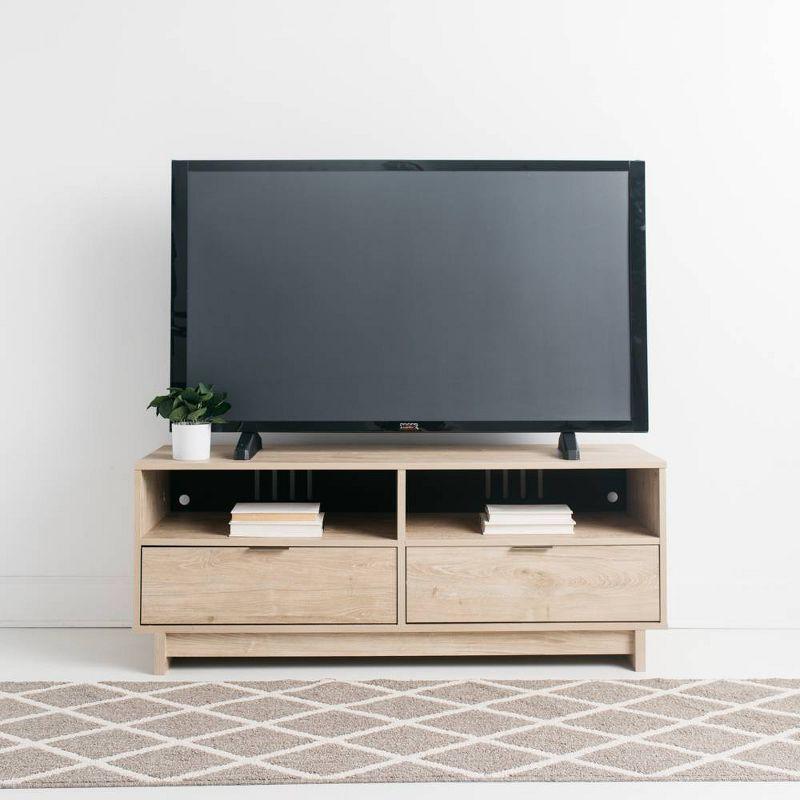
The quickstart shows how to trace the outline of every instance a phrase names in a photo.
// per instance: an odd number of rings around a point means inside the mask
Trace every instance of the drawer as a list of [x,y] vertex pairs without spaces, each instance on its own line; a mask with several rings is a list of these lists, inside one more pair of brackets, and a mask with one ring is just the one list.
[[252,547],[166,547],[144,546],[142,550],[141,575],[141,624],[165,625],[192,624],[325,624],[395,623],[397,619],[397,577],[395,548],[290,547],[286,548]]
[[659,555],[657,545],[627,546],[556,546],[547,548],[505,547],[407,547],[407,618],[410,623],[543,622],[601,622],[658,621],[660,616],[659,589]]

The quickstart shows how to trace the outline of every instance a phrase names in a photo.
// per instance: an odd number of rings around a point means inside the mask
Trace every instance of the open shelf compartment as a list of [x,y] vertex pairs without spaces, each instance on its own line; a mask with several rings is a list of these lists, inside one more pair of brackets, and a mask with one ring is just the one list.
[[[148,545],[245,546],[385,546],[397,543],[397,472],[393,470],[351,471],[326,470],[226,471],[171,470],[160,472],[144,472],[145,481],[160,481],[161,513],[156,513],[142,529],[141,544]],[[325,516],[322,537],[228,537],[230,511],[236,502],[274,502],[318,502]]]
[[[658,544],[657,524],[640,510],[640,495],[652,477],[650,470],[599,469],[569,472],[542,470],[497,470],[409,471],[407,475],[406,542],[414,546],[463,545],[481,546],[498,545],[571,545]],[[573,509],[576,526],[572,535],[519,534],[486,536],[481,533],[480,514],[488,503],[515,505],[565,503]]]

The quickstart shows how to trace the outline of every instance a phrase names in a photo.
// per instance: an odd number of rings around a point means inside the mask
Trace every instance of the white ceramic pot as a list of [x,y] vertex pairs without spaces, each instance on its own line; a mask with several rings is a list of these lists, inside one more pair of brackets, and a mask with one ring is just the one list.
[[172,423],[172,454],[174,460],[191,461],[201,461],[210,459],[211,431],[211,424],[188,424]]

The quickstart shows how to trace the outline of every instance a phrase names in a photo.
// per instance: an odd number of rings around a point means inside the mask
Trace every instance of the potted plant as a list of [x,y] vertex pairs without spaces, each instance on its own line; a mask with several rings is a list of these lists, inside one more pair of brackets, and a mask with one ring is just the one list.
[[232,407],[226,400],[226,393],[215,392],[213,386],[201,382],[195,387],[172,387],[168,389],[168,394],[157,396],[149,403],[148,408],[155,408],[157,415],[169,420],[172,425],[172,442],[173,460],[193,461],[207,460],[210,456],[211,424],[225,422],[222,416]]

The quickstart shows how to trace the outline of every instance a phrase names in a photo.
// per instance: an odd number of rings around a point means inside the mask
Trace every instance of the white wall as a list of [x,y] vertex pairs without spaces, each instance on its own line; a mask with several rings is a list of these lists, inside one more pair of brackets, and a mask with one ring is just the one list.
[[167,438],[166,426],[145,413],[144,405],[168,380],[169,162],[171,158],[641,158],[647,161],[651,434],[635,438],[669,460],[670,620],[676,626],[797,626],[800,620],[796,573],[800,547],[794,503],[798,490],[797,250],[800,120],[797,101],[799,4],[795,2],[642,2],[400,1],[168,2],[5,0],[0,7],[0,105],[3,115],[0,232],[3,453],[0,465],[0,622],[7,624],[126,624],[130,618],[132,462]]

